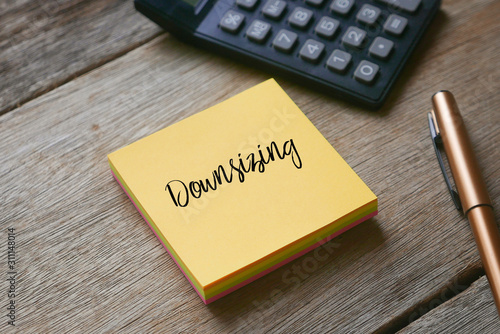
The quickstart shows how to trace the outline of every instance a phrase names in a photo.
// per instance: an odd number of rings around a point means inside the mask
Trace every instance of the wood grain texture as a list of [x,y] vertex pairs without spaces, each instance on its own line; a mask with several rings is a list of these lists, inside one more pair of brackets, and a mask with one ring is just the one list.
[[14,107],[70,80],[75,77],[111,60],[144,43],[160,33],[161,29],[134,10],[132,1],[114,0],[85,1],[79,0],[50,0],[44,1],[8,0],[0,2],[0,72],[2,76],[0,83],[0,115]]
[[[389,331],[422,315],[420,309],[429,309],[429,301],[465,291],[467,280],[481,270],[479,257],[466,219],[454,209],[442,179],[429,138],[426,119],[432,93],[443,88],[453,91],[459,103],[495,206],[500,208],[499,123],[500,97],[497,93],[500,81],[498,20],[500,3],[493,0],[476,1],[445,1],[441,13],[415,54],[387,105],[378,113],[370,112],[277,78],[278,82],[380,199],[380,214],[322,247],[323,261],[307,255],[208,306],[204,305],[112,177],[106,159],[107,154],[221,101],[268,78],[267,74],[183,44],[166,34],[0,117],[0,201],[3,213],[0,217],[0,246],[7,239],[6,227],[15,227],[18,234],[18,329],[29,333],[52,332],[198,332],[202,333],[251,332],[360,332]],[[467,317],[495,325],[498,319],[467,312]],[[1,321],[0,331],[13,330]],[[490,315],[493,305],[486,301]],[[316,263],[307,268],[304,261]],[[474,66],[467,65],[473,58]]]
[[[487,279],[483,276],[462,293],[426,314],[397,333],[399,334],[414,333],[423,333],[427,334],[438,333],[465,333],[469,334],[478,333],[486,334],[490,333],[495,334],[500,332],[500,324],[489,286]],[[476,317],[470,317],[472,313]],[[497,318],[497,322],[491,320]]]

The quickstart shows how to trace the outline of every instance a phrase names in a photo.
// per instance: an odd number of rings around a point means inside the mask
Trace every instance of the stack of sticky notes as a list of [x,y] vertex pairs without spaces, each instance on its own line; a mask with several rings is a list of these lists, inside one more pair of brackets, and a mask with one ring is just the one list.
[[273,79],[268,80],[229,99],[114,152],[108,156],[113,174],[201,298],[207,304],[245,285],[313,249],[324,242],[377,214],[377,198]]

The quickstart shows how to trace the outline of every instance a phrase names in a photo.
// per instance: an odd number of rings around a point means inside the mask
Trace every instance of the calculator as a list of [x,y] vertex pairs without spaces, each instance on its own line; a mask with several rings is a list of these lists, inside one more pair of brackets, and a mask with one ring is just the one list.
[[301,83],[310,88],[372,108],[380,108],[402,69],[440,6],[440,0],[134,0],[136,9],[181,39],[229,57],[238,59],[250,65]]

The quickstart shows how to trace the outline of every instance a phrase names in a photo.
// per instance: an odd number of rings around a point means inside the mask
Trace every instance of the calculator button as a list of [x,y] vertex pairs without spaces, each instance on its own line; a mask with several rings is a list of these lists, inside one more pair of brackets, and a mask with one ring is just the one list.
[[366,32],[356,27],[350,26],[342,38],[342,43],[346,45],[351,47],[358,48],[362,47],[362,45],[366,36]]
[[379,70],[379,66],[375,64],[365,60],[364,60],[362,61],[361,61],[354,73],[354,78],[357,80],[366,84],[372,84]]
[[306,4],[309,4],[307,5],[318,7],[322,5],[324,1],[325,0],[305,0]]
[[325,47],[323,43],[316,41],[312,39],[308,39],[303,46],[300,51],[299,54],[301,58],[307,61],[315,63],[318,61],[322,54]]
[[382,37],[376,37],[370,47],[369,50],[370,55],[374,56],[381,59],[386,59],[389,55],[394,47],[394,43],[391,41]]
[[247,30],[246,33],[247,38],[252,41],[259,43],[263,43],[266,39],[271,29],[271,24],[263,21],[258,20],[254,20]]
[[263,14],[267,17],[268,17],[272,19],[279,19],[283,13],[286,7],[286,2],[283,0],[269,0],[264,6],[262,10]]
[[412,13],[416,12],[421,2],[421,0],[378,0],[380,1],[387,4],[387,5],[396,7],[397,8]]
[[240,7],[248,10],[252,10],[255,6],[257,4],[258,0],[236,0],[236,4]]
[[334,71],[342,73],[347,68],[351,61],[352,56],[348,53],[337,49],[333,51],[333,52],[327,61],[326,66],[330,69]]
[[352,8],[354,4],[354,0],[334,0],[331,5],[330,8],[333,12],[338,13],[336,14],[346,15],[349,13]]
[[273,44],[274,48],[280,51],[287,53],[291,52],[297,40],[297,34],[293,32],[283,29],[278,32],[278,33],[275,38],[274,37]]
[[288,21],[292,26],[297,28],[304,29],[309,23],[311,19],[313,14],[312,11],[301,7],[296,7],[290,16],[288,20]]
[[322,37],[329,39],[333,37],[340,24],[339,21],[326,16],[323,16],[316,26],[315,29],[316,34]]
[[409,21],[405,18],[394,14],[391,14],[386,21],[384,25],[384,31],[397,36],[401,35],[405,28],[408,22]]
[[231,33],[237,33],[240,28],[243,22],[245,17],[244,15],[232,10],[229,10],[223,17],[220,22],[220,27],[224,30]]
[[380,9],[374,6],[367,4],[365,4],[360,10],[357,14],[356,17],[358,21],[368,25],[372,25],[376,22],[379,17],[381,13]]
[[404,10],[412,13],[416,11],[418,8],[421,2],[421,0],[390,0],[390,2],[395,2],[400,8]]

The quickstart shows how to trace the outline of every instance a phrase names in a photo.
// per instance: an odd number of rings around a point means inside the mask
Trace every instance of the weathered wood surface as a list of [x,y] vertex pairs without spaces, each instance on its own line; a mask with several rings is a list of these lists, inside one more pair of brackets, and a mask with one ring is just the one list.
[[44,1],[12,0],[2,0],[0,4],[0,114],[11,109],[17,105],[29,100],[115,58],[144,43],[160,33],[161,29],[134,10],[132,1],[112,0],[85,1],[81,0],[48,0]]
[[[203,304],[112,177],[107,165],[106,154],[219,102],[266,79],[269,75],[183,44],[166,34],[0,117],[0,192],[2,207],[0,244],[7,239],[6,227],[16,227],[18,264],[17,329],[23,332],[215,332],[246,331],[265,332],[354,332],[395,331],[421,316],[441,301],[461,292],[482,273],[479,257],[466,219],[453,208],[440,174],[428,134],[426,116],[432,93],[443,88],[453,91],[459,102],[495,206],[500,208],[499,126],[500,122],[498,89],[500,80],[498,18],[500,2],[491,0],[473,2],[463,0],[445,2],[441,13],[415,54],[387,105],[379,113],[369,112],[278,78],[279,83],[346,160],[379,197],[381,214],[332,241],[323,251],[328,257],[309,272],[305,272],[301,258],[208,306]],[[496,325],[499,319],[467,312],[467,317]],[[285,277],[297,277],[301,284],[291,284]],[[487,314],[493,314],[490,296]],[[0,331],[10,330],[3,320]],[[6,293],[2,293],[2,304],[7,304]]]
[[[495,334],[500,333],[500,321],[490,321],[498,316],[496,312],[487,279],[483,276],[462,293],[438,307],[429,312],[399,332],[397,334],[414,333],[423,333],[427,334],[438,333],[465,333],[469,334],[478,333],[485,334],[490,333]],[[471,317],[472,313],[476,317]]]

